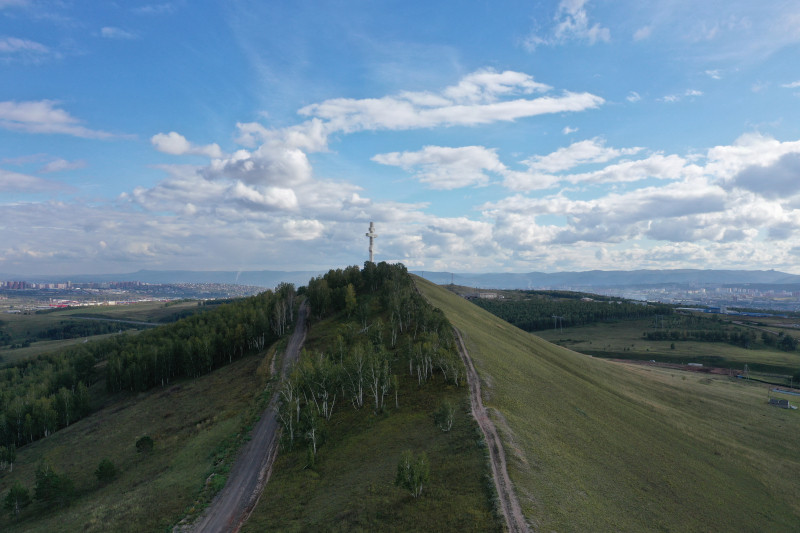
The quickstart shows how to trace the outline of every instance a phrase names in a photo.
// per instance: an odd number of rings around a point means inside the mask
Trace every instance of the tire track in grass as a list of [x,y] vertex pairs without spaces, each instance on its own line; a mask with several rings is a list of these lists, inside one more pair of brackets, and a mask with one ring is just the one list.
[[458,343],[459,353],[465,365],[467,372],[467,379],[470,395],[471,411],[483,434],[489,451],[491,469],[496,489],[508,531],[515,533],[529,532],[529,528],[522,513],[520,504],[508,475],[505,454],[499,435],[482,402],[480,380],[459,331],[453,328]]
[[[273,464],[278,450],[280,426],[277,419],[278,389],[276,388],[270,402],[252,432],[250,440],[243,446],[224,487],[212,501],[208,508],[191,530],[195,533],[238,532],[254,509],[270,476]],[[281,381],[290,367],[297,360],[306,335],[306,325],[307,307],[304,302],[300,308],[295,329],[288,343],[281,366]]]

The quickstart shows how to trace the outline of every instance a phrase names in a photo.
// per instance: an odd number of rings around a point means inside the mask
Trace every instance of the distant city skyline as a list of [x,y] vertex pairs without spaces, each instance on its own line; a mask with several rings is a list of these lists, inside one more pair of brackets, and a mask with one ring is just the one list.
[[789,1],[755,3],[745,0],[635,2],[587,0],[485,2],[301,2],[279,1],[72,3],[44,0],[0,0],[0,272],[51,275],[125,273],[140,270],[322,270],[362,263],[369,257],[364,230],[375,221],[375,261],[404,262],[409,269],[460,272],[538,272],[689,268],[800,271],[800,3]]

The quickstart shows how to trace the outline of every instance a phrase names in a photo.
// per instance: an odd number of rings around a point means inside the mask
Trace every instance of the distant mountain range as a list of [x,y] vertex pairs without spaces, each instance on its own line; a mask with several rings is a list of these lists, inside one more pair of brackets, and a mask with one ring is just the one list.
[[454,283],[458,285],[480,288],[513,289],[531,289],[641,287],[665,286],[669,285],[682,286],[715,286],[724,285],[733,286],[756,285],[800,285],[800,276],[777,271],[717,270],[680,269],[676,270],[594,271],[546,273],[539,272],[523,273],[494,273],[478,274],[419,271],[413,272],[437,284]]
[[[800,285],[800,276],[772,270],[714,270],[682,269],[676,270],[593,271],[547,273],[538,272],[522,273],[460,273],[417,271],[412,272],[437,284],[448,284],[452,282],[458,285],[480,288],[513,289],[560,289],[669,286],[695,286]],[[214,283],[248,285],[272,288],[282,282],[292,283],[297,286],[306,285],[311,278],[323,274],[325,271],[169,271],[142,270],[125,274],[76,275],[68,276],[38,276],[0,273],[0,280],[39,282],[62,282],[71,281],[77,283],[122,281],[136,281],[161,284],[190,283]]]

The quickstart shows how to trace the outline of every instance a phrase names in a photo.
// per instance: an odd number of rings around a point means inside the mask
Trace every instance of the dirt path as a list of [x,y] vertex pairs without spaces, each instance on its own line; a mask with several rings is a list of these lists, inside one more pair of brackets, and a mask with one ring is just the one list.
[[[252,431],[251,438],[242,448],[223,489],[213,500],[204,514],[191,530],[195,533],[237,532],[248,518],[258,501],[271,473],[272,465],[277,454],[279,439],[279,424],[277,418],[277,408],[278,394],[277,389],[268,406]],[[281,380],[285,376],[288,369],[298,357],[305,338],[307,308],[304,303],[300,308],[294,332],[288,343],[281,365]]]
[[490,453],[490,463],[496,489],[508,530],[513,533],[525,532],[529,530],[508,474],[505,455],[499,435],[482,402],[480,381],[459,331],[454,327],[455,336],[458,342],[460,355],[467,369],[467,380],[470,391],[471,410],[482,431]]

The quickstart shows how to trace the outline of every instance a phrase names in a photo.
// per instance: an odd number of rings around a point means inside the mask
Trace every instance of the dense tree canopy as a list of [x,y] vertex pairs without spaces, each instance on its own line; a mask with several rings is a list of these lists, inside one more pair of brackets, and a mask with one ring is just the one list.
[[418,293],[404,265],[367,262],[361,271],[356,266],[330,271],[325,275],[310,280],[306,292],[313,317],[321,319],[340,313],[339,325],[324,351],[304,352],[288,379],[282,384],[279,416],[284,427],[283,435],[284,445],[291,448],[302,442],[309,448],[309,465],[313,465],[317,449],[324,443],[326,425],[336,410],[348,407],[369,412],[380,412],[387,408],[387,398],[395,397],[399,383],[397,374],[406,372],[422,386],[438,372],[446,382],[458,384],[464,380],[463,364],[457,353],[452,328],[441,311],[430,306]]
[[121,334],[106,339],[73,346],[0,369],[0,447],[20,446],[46,436],[89,414],[92,404],[90,388],[104,379],[107,392],[143,391],[155,386],[165,386],[178,378],[197,377],[250,353],[261,350],[282,336],[294,319],[295,291],[291,284],[282,284],[275,290],[215,307],[205,312],[194,314],[177,322],[132,335]]
[[[473,301],[479,306],[525,331],[539,331],[554,328],[554,324],[565,327],[585,325],[598,322],[623,319],[627,320],[644,318],[659,315],[668,315],[673,313],[673,309],[666,305],[635,303],[628,301],[602,300],[583,301],[578,297],[568,298],[564,297],[565,291],[547,291],[528,299],[509,299],[493,300],[480,298]],[[578,296],[585,296],[581,293],[574,293]],[[554,315],[560,318],[554,321]]]

